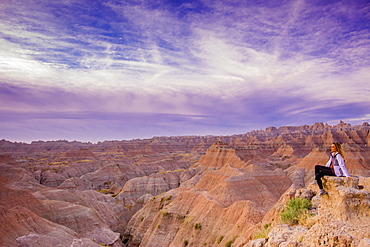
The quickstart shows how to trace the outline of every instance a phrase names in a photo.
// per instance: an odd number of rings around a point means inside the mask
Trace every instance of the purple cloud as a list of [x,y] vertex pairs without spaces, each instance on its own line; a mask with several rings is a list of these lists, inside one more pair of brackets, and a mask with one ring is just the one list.
[[16,1],[0,4],[2,12],[0,26],[0,135],[12,140],[57,139],[72,139],[91,140],[139,138],[160,135],[225,134],[242,133],[253,129],[274,126],[345,120],[354,122],[369,121],[369,94],[370,64],[367,56],[370,52],[370,24],[369,6],[363,1],[312,1],[294,0],[281,2],[271,1],[226,2],[222,1],[178,1],[146,2],[105,0],[92,3],[88,1],[64,1],[56,3],[41,0],[32,2]]

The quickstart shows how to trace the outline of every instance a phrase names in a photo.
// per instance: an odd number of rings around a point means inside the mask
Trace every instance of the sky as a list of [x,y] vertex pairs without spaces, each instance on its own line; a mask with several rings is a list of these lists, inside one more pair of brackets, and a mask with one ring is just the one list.
[[227,135],[240,134],[273,126],[296,126],[321,122],[336,125],[340,120],[355,125],[370,121],[370,0],[362,0],[185,0],[2,0],[0,4],[0,139],[21,142],[44,140],[71,140],[83,141],[126,140],[158,136],[211,135]]

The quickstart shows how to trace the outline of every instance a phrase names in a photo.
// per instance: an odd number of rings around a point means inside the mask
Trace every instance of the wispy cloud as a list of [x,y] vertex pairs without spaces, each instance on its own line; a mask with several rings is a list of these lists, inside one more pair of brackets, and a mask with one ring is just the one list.
[[[26,2],[18,0],[0,4],[1,15],[0,30],[0,109],[8,114],[47,112],[56,117],[64,112],[104,112],[108,114],[143,114],[147,116],[179,116],[181,121],[171,121],[165,117],[171,124],[182,123],[173,133],[184,133],[181,128],[188,130],[191,135],[197,127],[210,125],[216,132],[241,131],[253,127],[286,124],[300,124],[337,119],[366,119],[369,113],[369,91],[370,63],[367,56],[370,52],[370,5],[363,1],[336,1],[332,2],[295,0],[281,2],[271,1],[260,2],[216,1],[211,0],[176,2],[172,1],[150,2],[122,0],[86,1],[62,1],[55,3],[44,0]],[[151,133],[155,134],[163,125],[158,123]],[[202,119],[201,124],[197,124],[189,119]],[[184,128],[185,124],[193,124],[193,128]],[[30,114],[29,119],[38,116]],[[74,120],[68,119],[71,126]]]

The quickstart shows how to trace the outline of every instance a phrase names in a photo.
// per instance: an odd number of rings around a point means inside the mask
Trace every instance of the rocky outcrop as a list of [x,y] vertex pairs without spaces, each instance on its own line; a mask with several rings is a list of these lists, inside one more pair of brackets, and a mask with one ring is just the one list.
[[[334,177],[324,177],[324,187],[328,194],[321,197],[317,196],[317,185],[313,184],[303,189],[292,191],[288,191],[270,213],[265,216],[262,224],[270,224],[275,221],[280,223],[276,224],[271,228],[267,238],[253,240],[241,245],[246,247],[259,246],[305,246],[309,247],[322,246],[341,246],[345,247],[354,246],[368,246],[370,235],[370,191],[359,185],[359,179],[342,178]],[[306,218],[297,225],[289,225],[281,223],[278,212],[281,212],[287,200],[295,197],[305,197],[311,199],[313,203],[313,207]],[[361,180],[368,181],[369,177]]]

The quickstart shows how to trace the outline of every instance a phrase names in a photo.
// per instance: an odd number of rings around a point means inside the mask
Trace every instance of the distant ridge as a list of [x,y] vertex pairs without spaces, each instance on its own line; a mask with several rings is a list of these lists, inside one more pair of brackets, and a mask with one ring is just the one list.
[[[196,136],[192,135],[186,136],[161,136],[144,139],[120,140],[108,140],[95,143],[87,142],[61,140],[43,141],[33,141],[29,144],[20,142],[12,142],[4,139],[0,140],[0,152],[4,153],[22,150],[23,151],[56,151],[60,152],[75,148],[77,149],[108,148],[117,147],[121,146],[127,148],[131,146],[139,147],[148,145],[157,142],[157,145],[163,146],[168,145],[181,148],[188,148],[191,146],[204,144],[207,148],[217,140],[222,141],[231,145],[238,145],[249,144],[265,142],[275,142],[280,140],[285,143],[291,139],[301,138],[298,133],[302,133],[302,140],[305,136],[312,139],[312,136],[317,136],[323,134],[328,134],[327,131],[331,129],[331,133],[337,133],[332,137],[339,139],[336,141],[344,142],[348,139],[340,133],[346,131],[365,131],[370,129],[369,123],[365,122],[361,125],[352,125],[341,121],[336,125],[331,126],[325,123],[316,123],[312,125],[272,127],[268,127],[264,130],[253,130],[244,134],[240,134],[221,136],[208,135],[202,136]],[[320,141],[310,140],[308,142],[320,144]],[[360,145],[361,142],[369,143],[365,140],[356,140]]]

